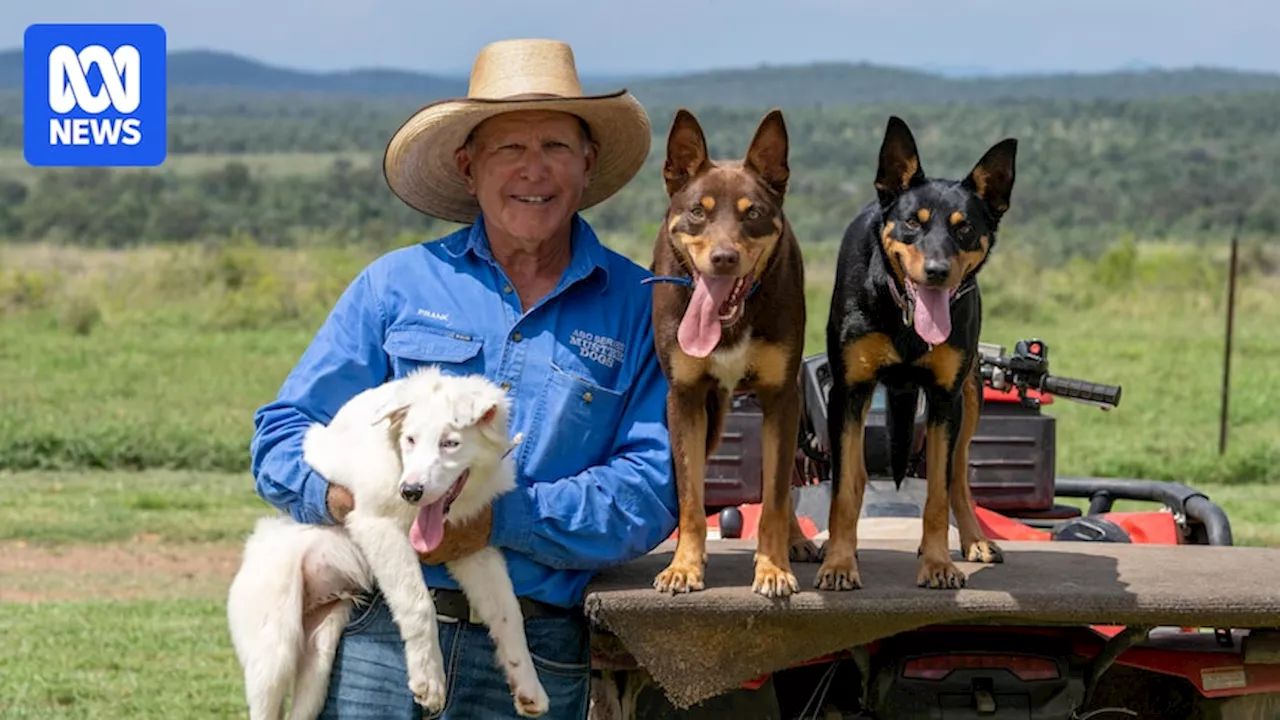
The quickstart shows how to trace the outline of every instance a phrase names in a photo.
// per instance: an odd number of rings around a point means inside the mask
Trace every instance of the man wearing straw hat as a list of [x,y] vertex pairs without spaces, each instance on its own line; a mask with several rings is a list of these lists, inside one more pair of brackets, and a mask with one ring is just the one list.
[[[585,586],[595,571],[648,553],[675,529],[677,511],[665,417],[667,385],[651,345],[651,295],[641,283],[648,271],[602,245],[579,211],[609,198],[637,174],[649,152],[651,127],[640,104],[626,92],[584,97],[569,46],[554,40],[513,40],[486,45],[474,63],[468,97],[433,103],[414,114],[392,135],[383,166],[390,189],[407,204],[431,216],[466,225],[441,239],[389,252],[364,269],[348,287],[274,400],[257,412],[251,453],[258,494],[302,522],[339,523],[352,503],[349,493],[314,473],[301,458],[301,439],[309,423],[327,420],[352,395],[424,364],[439,364],[449,373],[482,373],[510,391],[512,433],[524,437],[515,453],[519,485],[473,525],[448,527],[439,543],[415,537],[427,582],[436,592],[448,687],[445,719],[514,716],[513,701],[486,628],[471,622],[469,607],[441,563],[489,544],[503,549],[526,619],[526,634],[552,708],[546,718],[585,718],[589,691],[588,631],[580,609]],[[421,718],[409,689],[399,631],[377,596],[353,615],[339,647],[323,718]]]

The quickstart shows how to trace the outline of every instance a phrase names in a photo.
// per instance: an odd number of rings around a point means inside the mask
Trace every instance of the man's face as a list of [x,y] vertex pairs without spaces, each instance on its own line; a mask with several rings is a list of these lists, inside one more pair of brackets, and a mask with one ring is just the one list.
[[471,151],[464,147],[457,155],[459,169],[467,179],[468,190],[478,199],[487,226],[520,240],[535,241],[547,239],[566,227],[577,207],[596,157],[594,148],[588,146],[577,118],[566,113],[543,111],[521,111],[494,117],[482,123],[475,131]]

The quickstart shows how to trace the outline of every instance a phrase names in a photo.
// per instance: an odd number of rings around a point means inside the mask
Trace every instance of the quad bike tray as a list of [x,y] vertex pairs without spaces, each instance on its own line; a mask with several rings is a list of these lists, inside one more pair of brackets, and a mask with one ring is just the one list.
[[766,673],[913,629],[939,624],[1088,625],[1252,628],[1280,626],[1280,550],[1267,548],[1107,543],[1002,542],[1006,561],[1001,565],[957,564],[969,577],[966,589],[932,590],[915,587],[917,541],[866,538],[858,551],[863,590],[839,592],[812,590],[818,563],[794,564],[802,592],[779,602],[752,593],[754,541],[722,540],[709,543],[705,590],[670,597],[652,589],[653,578],[669,563],[675,543],[665,543],[646,556],[599,574],[588,589],[585,610],[595,629],[594,643],[605,653],[624,654],[646,669],[675,705],[686,708]]

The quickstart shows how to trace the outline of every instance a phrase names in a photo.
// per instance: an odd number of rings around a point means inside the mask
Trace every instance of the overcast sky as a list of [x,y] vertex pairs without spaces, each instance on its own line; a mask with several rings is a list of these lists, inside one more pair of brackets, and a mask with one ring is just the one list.
[[789,12],[776,0],[316,0],[6,0],[0,18],[0,48],[20,47],[24,27],[33,22],[158,22],[166,27],[171,50],[214,48],[297,69],[330,70],[377,66],[437,72],[466,72],[479,46],[494,39],[521,36],[557,37],[571,42],[582,74],[663,73],[715,68],[839,60],[939,69],[981,69],[1001,72],[1098,71],[1139,63],[1168,67],[1203,65],[1280,72],[1280,43],[1275,42],[1275,29],[1280,28],[1280,4],[1272,0],[959,0],[872,1],[860,0],[791,0]]

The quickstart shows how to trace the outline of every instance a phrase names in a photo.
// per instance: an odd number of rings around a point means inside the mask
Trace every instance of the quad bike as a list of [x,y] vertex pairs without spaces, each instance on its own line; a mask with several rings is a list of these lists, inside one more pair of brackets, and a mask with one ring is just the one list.
[[[922,628],[766,675],[743,688],[770,687],[767,712],[752,697],[702,714],[653,709],[633,717],[920,718],[1017,718],[1029,720],[1080,720],[1084,718],[1280,718],[1280,658],[1242,670],[1244,647],[1277,655],[1280,630],[1202,632],[1197,628],[987,626]],[[1120,402],[1121,388],[1054,376],[1049,371],[1047,344],[1038,338],[1016,342],[1012,354],[997,345],[982,345],[983,411],[970,450],[970,480],[980,522],[994,540],[1232,545],[1231,525],[1225,513],[1204,494],[1182,484],[1144,480],[1060,477],[1055,474],[1055,418],[1043,410],[1059,397],[1111,410]],[[719,451],[709,459],[705,495],[711,538],[753,538],[761,500],[760,411],[751,395],[736,397]],[[803,413],[791,495],[803,528],[810,537],[824,531],[831,497],[826,414],[830,375],[825,353],[805,358],[802,369]],[[924,498],[925,400],[917,403],[911,469],[901,491],[891,479],[884,390],[878,388],[867,419],[865,453],[870,477],[861,514],[865,522],[919,520]],[[1155,502],[1151,511],[1114,512],[1115,501]]]

